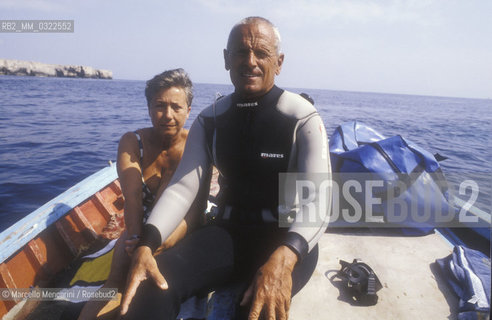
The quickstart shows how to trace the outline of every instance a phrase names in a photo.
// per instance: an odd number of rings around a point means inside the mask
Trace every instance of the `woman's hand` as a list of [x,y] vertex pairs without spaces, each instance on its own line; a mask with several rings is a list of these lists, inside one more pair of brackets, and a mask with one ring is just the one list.
[[122,300],[120,315],[122,316],[126,314],[129,306],[141,282],[149,278],[153,280],[157,286],[163,290],[167,290],[168,285],[165,279],[159,270],[155,259],[150,248],[146,246],[142,246],[135,249],[129,270],[127,282],[127,287]]
[[275,250],[266,263],[258,270],[252,283],[246,291],[241,302],[241,306],[245,306],[252,301],[248,320],[258,320],[263,311],[263,316],[267,319],[277,319],[284,320],[288,319],[292,292],[292,271],[297,261],[297,256],[292,250],[285,246],[281,246]]

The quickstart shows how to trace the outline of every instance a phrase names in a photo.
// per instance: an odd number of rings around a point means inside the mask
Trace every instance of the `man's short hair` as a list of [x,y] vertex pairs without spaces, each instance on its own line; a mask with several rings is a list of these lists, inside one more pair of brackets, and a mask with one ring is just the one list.
[[227,48],[228,50],[230,46],[231,36],[233,31],[238,27],[244,25],[255,24],[253,23],[262,22],[268,24],[273,30],[275,38],[275,41],[276,53],[279,54],[281,53],[281,38],[280,33],[278,29],[272,22],[265,18],[257,16],[251,16],[243,19],[234,25],[230,32],[227,44]]
[[163,89],[168,89],[174,87],[182,88],[186,94],[186,98],[188,106],[192,106],[191,105],[193,98],[193,87],[192,82],[187,73],[181,68],[165,71],[155,76],[150,80],[146,82],[145,94],[148,107],[152,100],[157,93]]

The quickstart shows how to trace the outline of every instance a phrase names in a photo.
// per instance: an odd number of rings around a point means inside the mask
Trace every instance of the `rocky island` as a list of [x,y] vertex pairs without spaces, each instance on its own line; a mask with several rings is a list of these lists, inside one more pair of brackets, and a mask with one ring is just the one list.
[[59,77],[82,78],[105,79],[112,79],[112,71],[92,68],[88,66],[64,65],[60,65],[50,64],[28,61],[0,59],[0,75],[32,76],[49,77]]

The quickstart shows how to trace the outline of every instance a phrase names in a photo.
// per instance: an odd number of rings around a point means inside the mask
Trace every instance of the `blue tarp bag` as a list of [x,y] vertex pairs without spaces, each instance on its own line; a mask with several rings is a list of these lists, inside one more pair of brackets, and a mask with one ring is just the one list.
[[449,222],[454,215],[454,210],[449,206],[447,196],[447,184],[438,162],[434,155],[398,135],[388,138],[361,122],[354,121],[345,123],[336,128],[330,139],[330,154],[334,180],[339,188],[334,188],[333,201],[333,211],[338,220],[333,221],[332,226],[349,227],[367,226],[374,227],[391,227],[400,228],[407,234],[425,234],[431,232],[439,224]]
[[455,246],[452,254],[445,258],[436,260],[444,276],[446,281],[459,298],[459,311],[458,320],[479,319],[486,319],[490,317],[490,308],[491,290],[490,286],[491,280],[491,263],[490,258],[478,251],[462,246]]

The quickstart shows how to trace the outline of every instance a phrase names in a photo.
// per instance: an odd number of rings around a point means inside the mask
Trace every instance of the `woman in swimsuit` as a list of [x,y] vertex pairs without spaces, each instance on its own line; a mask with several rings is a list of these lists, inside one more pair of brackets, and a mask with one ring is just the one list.
[[[124,217],[126,228],[115,245],[109,277],[103,287],[124,289],[128,266],[131,255],[138,241],[143,224],[150,213],[153,205],[168,184],[175,171],[182,156],[188,133],[183,127],[189,115],[193,96],[191,80],[183,69],[177,69],[163,72],[147,82],[145,91],[152,127],[140,129],[134,132],[127,132],[121,137],[118,148],[117,165],[118,174],[124,199]],[[189,229],[200,224],[202,220],[206,199],[202,195],[193,205],[185,218],[161,246],[160,250],[168,249],[185,236]],[[82,310],[79,319],[95,319],[98,313],[105,305],[107,301],[89,301]],[[202,194],[208,195],[208,191]]]

